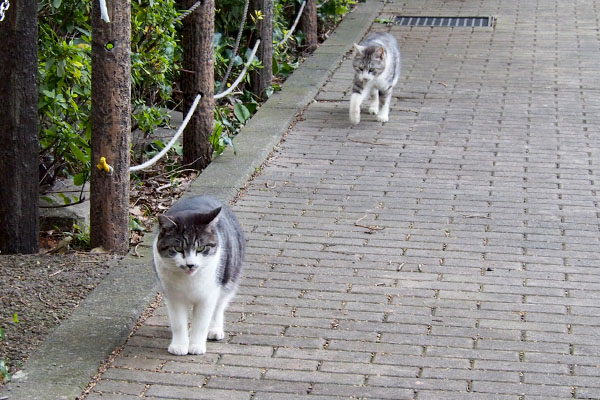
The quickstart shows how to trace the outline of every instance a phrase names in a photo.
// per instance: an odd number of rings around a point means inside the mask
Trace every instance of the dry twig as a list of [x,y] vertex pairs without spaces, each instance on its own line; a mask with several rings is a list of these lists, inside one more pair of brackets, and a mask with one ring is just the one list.
[[384,146],[389,146],[390,144],[385,143],[381,143],[365,141],[349,138],[348,137],[348,141],[365,144],[377,145]]
[[376,225],[368,225],[360,224],[360,220],[361,221],[367,217],[369,215],[365,215],[357,220],[354,224],[355,226],[365,228],[370,230],[371,231],[377,231],[385,229],[385,227],[381,227]]

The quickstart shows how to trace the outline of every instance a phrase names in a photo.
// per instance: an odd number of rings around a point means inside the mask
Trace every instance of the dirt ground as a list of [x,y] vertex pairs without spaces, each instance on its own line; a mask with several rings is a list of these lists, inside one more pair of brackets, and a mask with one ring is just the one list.
[[105,254],[94,254],[78,252],[73,252],[69,254],[51,255],[38,254],[34,255],[0,255],[0,328],[4,328],[5,338],[0,343],[0,360],[6,360],[11,374],[18,370],[52,328],[68,317],[79,303],[108,273],[110,268],[118,261],[117,257]]
[[[75,246],[66,248],[66,254],[48,254],[62,252],[60,244],[65,235],[60,232],[41,232],[40,239],[41,253],[30,255],[0,255],[0,328],[4,329],[5,335],[4,339],[0,338],[0,364],[4,360],[9,368],[9,373],[13,374],[21,368],[24,363],[51,330],[63,320],[69,317],[74,309],[109,272],[112,266],[116,265],[120,257],[108,254],[74,251]],[[130,217],[138,223],[139,230],[131,230],[130,244],[133,248],[151,228],[155,216],[164,212],[183,194],[198,174],[194,171],[183,173],[166,173],[167,164],[158,164],[155,171],[144,172],[143,180],[132,180],[130,195]],[[4,383],[0,380],[0,386]]]

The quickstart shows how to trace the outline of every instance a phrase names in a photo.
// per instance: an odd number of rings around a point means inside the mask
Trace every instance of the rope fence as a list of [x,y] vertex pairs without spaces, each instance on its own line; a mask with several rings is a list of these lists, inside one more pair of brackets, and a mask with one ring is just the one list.
[[111,22],[110,21],[108,14],[107,6],[106,4],[106,0],[100,0],[100,5],[101,19],[105,21],[107,23]]
[[254,60],[257,51],[260,43],[260,39],[258,39],[255,44],[248,60],[245,64],[243,69],[234,83],[230,85],[230,87],[225,91],[218,94],[214,96],[215,99],[219,99],[225,97],[231,93],[237,86],[245,76],[247,74],[247,70]]
[[[249,4],[249,0],[246,0],[243,15],[235,44],[235,48],[226,73],[218,88],[219,92],[213,96],[215,100],[223,98],[229,95],[240,83],[245,77],[248,71],[249,66],[253,63],[260,43],[260,39],[257,40],[247,61],[244,65],[243,69],[234,82],[225,90],[226,83],[232,68],[235,55],[239,48],[239,44],[243,31]],[[171,139],[160,152],[150,159],[143,163],[135,166],[130,166],[129,171],[131,173],[143,170],[152,166],[167,154],[182,134],[196,109],[201,99],[201,95],[198,94],[179,128]],[[292,26],[281,41],[275,45],[278,47],[287,42],[295,30],[303,12],[307,1],[305,0],[302,3],[295,20]],[[187,10],[177,17],[173,19],[173,23],[181,21],[192,13],[202,4],[202,0],[198,0]],[[100,0],[101,18],[108,23],[109,19],[106,4],[106,0]],[[4,0],[3,6],[9,0]],[[108,163],[106,167],[110,168]]]
[[238,31],[234,48],[230,62],[229,62],[227,70],[220,84],[218,89],[219,93],[223,91],[232,69],[235,58],[235,56],[238,52],[242,34],[243,34],[243,29],[248,11],[249,3],[250,0],[246,0],[243,11],[242,18],[240,23],[240,27]]
[[176,133],[173,137],[163,149],[152,158],[142,164],[135,166],[129,168],[130,173],[142,170],[147,168],[153,165],[167,153],[182,134],[196,109],[199,103],[201,98],[201,94],[198,94],[195,99],[186,116]]
[[275,47],[279,47],[285,43],[291,36],[295,30],[304,10],[306,4],[306,0],[304,0],[302,3],[297,16],[292,26],[281,41]]
[[173,19],[172,23],[178,22],[182,20],[186,17],[190,15],[192,13],[202,4],[202,0],[198,0],[187,10],[177,17]]
[[317,9],[319,9],[327,4],[330,0],[326,0],[321,3],[322,4],[317,5]]
[[4,20],[6,13],[8,10],[10,6],[10,1],[8,0],[3,0],[3,1],[0,5],[0,22]]

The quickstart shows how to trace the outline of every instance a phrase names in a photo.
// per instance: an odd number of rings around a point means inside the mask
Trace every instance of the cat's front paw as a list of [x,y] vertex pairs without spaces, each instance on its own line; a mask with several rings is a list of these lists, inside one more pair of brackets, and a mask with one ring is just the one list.
[[352,112],[349,114],[350,120],[350,122],[354,125],[358,125],[360,121],[360,113]]
[[388,122],[389,118],[387,114],[381,114],[377,115],[377,121],[385,123],[386,122]]
[[206,343],[199,343],[197,344],[190,344],[188,351],[188,354],[201,355],[206,353]]
[[370,106],[368,110],[370,114],[374,115],[378,113],[379,111],[379,107],[378,103]]
[[171,343],[168,348],[168,352],[171,354],[176,355],[187,355],[188,353],[188,345],[186,344],[179,344]]
[[209,340],[213,340],[220,341],[224,339],[225,335],[224,330],[221,328],[211,328],[208,333],[208,338]]

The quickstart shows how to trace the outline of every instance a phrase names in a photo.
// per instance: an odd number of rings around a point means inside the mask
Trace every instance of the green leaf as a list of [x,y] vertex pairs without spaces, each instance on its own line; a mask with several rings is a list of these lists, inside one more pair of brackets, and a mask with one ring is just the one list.
[[152,142],[152,143],[160,149],[158,150],[162,150],[165,146],[165,144],[161,141],[157,139]]
[[222,39],[222,33],[220,32],[215,32],[214,35],[214,46],[217,47],[220,43]]
[[47,196],[41,196],[40,198],[50,204],[53,204],[54,202],[54,201],[51,197]]
[[250,112],[246,106],[238,103],[239,104],[235,104],[234,109],[234,114],[236,117],[241,123],[245,123],[251,116]]
[[13,315],[13,322],[15,323],[19,323],[19,320],[18,315],[19,314],[15,313]]
[[55,93],[54,91],[46,90],[42,90],[42,92],[46,97],[53,98],[55,97]]
[[82,163],[85,164],[89,161],[88,158],[84,152],[80,150],[78,146],[74,143],[72,141],[69,145],[69,147],[74,156]]
[[144,228],[136,218],[130,218],[129,229],[133,231],[137,231],[141,232],[145,230]]
[[252,115],[256,112],[258,107],[258,103],[254,102],[250,103],[245,103],[246,108],[247,108]]
[[265,96],[268,98],[270,98],[274,92],[275,88],[272,86],[271,86],[265,89]]
[[65,205],[71,204],[72,202],[72,200],[67,196],[63,194],[65,193],[58,193],[57,195],[62,198]]
[[73,179],[74,183],[76,186],[80,186],[84,184],[86,182],[87,174],[86,172],[83,172],[76,174]]

